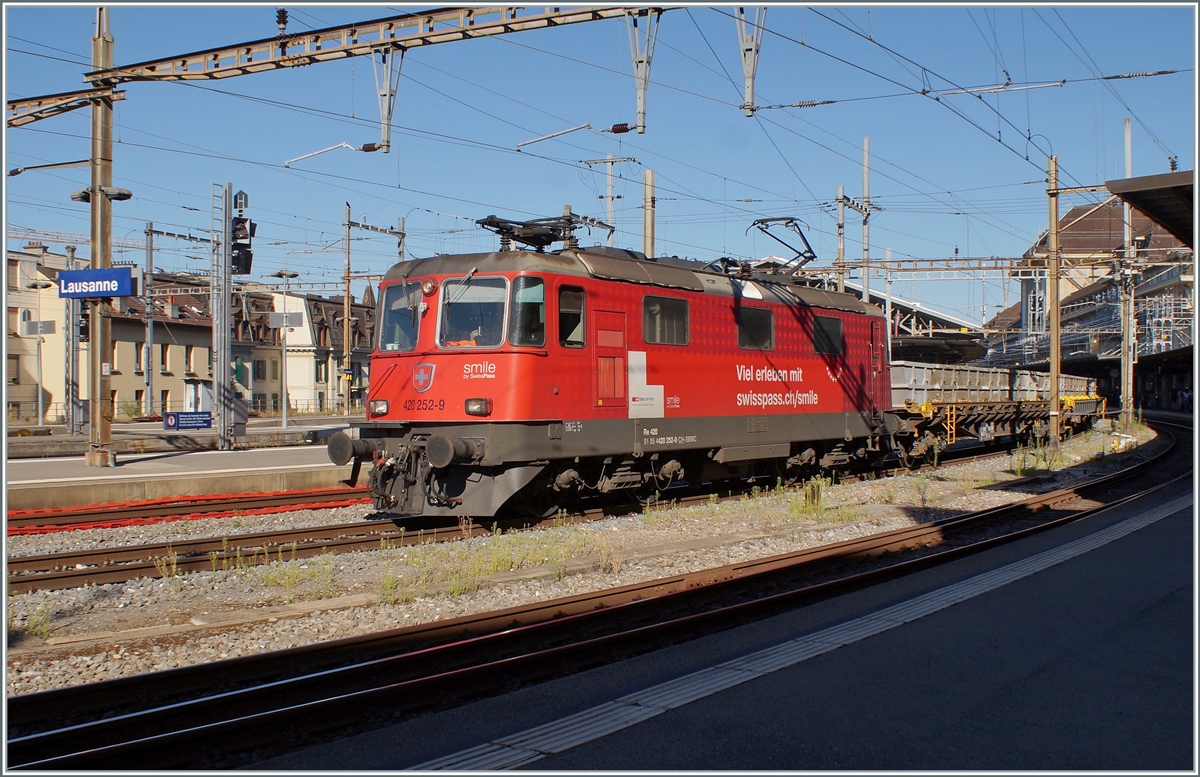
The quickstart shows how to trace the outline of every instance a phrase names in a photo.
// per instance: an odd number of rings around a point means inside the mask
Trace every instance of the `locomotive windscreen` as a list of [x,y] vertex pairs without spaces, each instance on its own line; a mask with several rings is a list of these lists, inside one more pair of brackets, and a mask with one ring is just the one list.
[[420,318],[418,308],[421,296],[420,285],[416,283],[390,285],[384,289],[380,306],[379,350],[387,352],[406,351],[412,350],[416,345]]
[[448,347],[492,347],[500,345],[503,340],[507,289],[504,277],[469,277],[449,280],[443,284],[439,339],[440,345]]

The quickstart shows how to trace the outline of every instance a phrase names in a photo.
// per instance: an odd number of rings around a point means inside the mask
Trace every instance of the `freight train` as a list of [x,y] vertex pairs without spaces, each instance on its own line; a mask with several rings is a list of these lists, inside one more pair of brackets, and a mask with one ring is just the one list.
[[[826,471],[863,471],[881,467],[890,454],[911,466],[959,439],[1026,438],[1044,433],[1050,410],[1034,375],[962,379],[935,365],[900,364],[903,385],[894,388],[887,356],[887,323],[879,309],[853,296],[804,285],[791,271],[759,272],[731,259],[701,262],[602,246],[580,247],[573,233],[587,220],[570,215],[523,223],[490,217],[478,223],[500,234],[501,251],[437,256],[395,264],[381,283],[365,419],[331,438],[327,451],[335,464],[353,463],[352,481],[369,461],[368,483],[377,510],[401,516],[548,516],[589,496],[624,492],[641,499],[680,484],[763,479],[790,484]],[[1064,397],[1064,428],[1085,424],[1104,408],[1091,383],[1077,378]]]

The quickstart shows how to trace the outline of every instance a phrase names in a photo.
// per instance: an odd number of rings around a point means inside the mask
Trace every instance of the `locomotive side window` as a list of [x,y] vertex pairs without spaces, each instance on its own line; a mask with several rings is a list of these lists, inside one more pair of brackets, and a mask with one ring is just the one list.
[[546,313],[544,281],[540,278],[523,276],[514,281],[512,289],[509,328],[509,344],[517,346],[545,346],[545,323]]
[[814,351],[817,354],[832,355],[841,355],[844,351],[844,342],[842,324],[842,320],[836,317],[814,316],[813,321],[812,335]]
[[419,329],[420,314],[418,308],[421,300],[420,283],[406,283],[388,286],[383,290],[378,317],[380,323],[378,349],[387,352],[410,351],[416,346]]
[[558,322],[559,342],[562,347],[573,348],[582,348],[585,344],[585,291],[581,288],[565,286],[559,289],[558,310]]
[[649,344],[670,344],[687,345],[689,340],[688,313],[688,300],[651,296],[645,296],[643,306],[643,329],[644,341]]
[[505,279],[501,277],[478,278],[469,273],[465,278],[448,280],[443,285],[439,331],[439,344],[444,347],[495,347],[503,343],[507,289]]
[[740,306],[734,310],[737,323],[739,348],[747,350],[759,350],[768,351],[773,350],[773,310]]

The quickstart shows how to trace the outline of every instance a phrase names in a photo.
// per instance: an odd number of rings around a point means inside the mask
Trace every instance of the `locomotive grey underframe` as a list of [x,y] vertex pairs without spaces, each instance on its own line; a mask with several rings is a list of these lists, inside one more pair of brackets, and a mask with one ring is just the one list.
[[898,418],[880,413],[818,413],[704,418],[672,418],[442,424],[354,424],[360,440],[372,442],[376,457],[394,455],[411,446],[422,447],[429,436],[438,432],[448,437],[482,442],[483,457],[472,461],[458,460],[435,474],[443,495],[463,502],[459,505],[443,507],[405,493],[396,479],[385,484],[386,493],[398,501],[391,509],[408,515],[491,516],[509,499],[549,467],[562,463],[611,461],[616,466],[629,459],[645,461],[645,470],[675,457],[697,454],[730,470],[762,460],[783,459],[812,445],[820,455],[836,443],[857,441],[878,451],[882,437],[897,430]]

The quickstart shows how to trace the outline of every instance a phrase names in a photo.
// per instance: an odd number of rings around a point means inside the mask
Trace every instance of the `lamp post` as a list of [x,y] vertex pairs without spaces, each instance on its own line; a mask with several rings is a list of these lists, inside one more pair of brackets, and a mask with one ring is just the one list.
[[298,277],[298,273],[287,269],[282,269],[271,274],[274,277],[282,278],[284,282],[284,294],[281,333],[281,394],[283,403],[282,408],[282,428],[286,429],[288,425],[288,410],[289,404],[287,374],[287,342],[286,338],[288,327],[288,321],[287,304],[290,279]]
[[44,423],[43,388],[42,355],[41,345],[43,341],[42,332],[42,322],[40,316],[40,303],[41,291],[51,287],[52,283],[42,280],[38,280],[27,283],[27,288],[35,290],[37,297],[37,325],[36,342],[37,394],[37,415],[39,427]]

